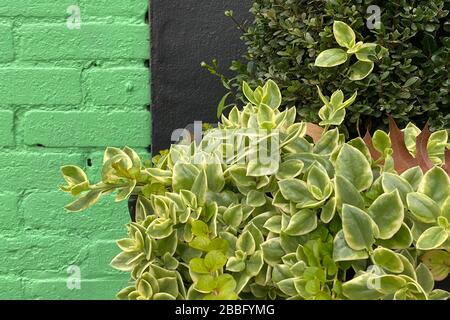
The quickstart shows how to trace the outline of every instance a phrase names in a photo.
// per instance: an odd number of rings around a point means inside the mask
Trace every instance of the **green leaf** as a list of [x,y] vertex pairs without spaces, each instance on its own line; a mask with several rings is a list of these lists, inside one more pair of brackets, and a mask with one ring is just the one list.
[[[310,168],[308,174],[307,180],[307,184],[309,188],[311,193],[313,193],[316,197],[316,199],[322,200],[324,196],[329,196],[325,194],[327,188],[330,188],[330,180],[327,171],[320,165],[313,164]],[[320,197],[312,192],[312,187],[316,187],[317,193],[319,193]]]
[[263,253],[264,260],[271,266],[273,266],[277,264],[281,261],[281,257],[285,255],[285,253],[281,246],[280,239],[281,238],[273,238],[264,242],[261,246]]
[[338,107],[336,111],[340,111],[347,108],[354,103],[358,95],[357,90],[349,99],[344,102]]
[[358,61],[352,65],[349,70],[349,76],[350,80],[355,81],[363,80],[365,78],[373,71],[374,67],[374,62]]
[[208,226],[205,222],[198,220],[194,220],[196,221],[192,221],[191,226],[192,224],[192,234],[195,236],[199,237],[204,236],[208,236],[210,231]]
[[375,224],[368,214],[356,207],[350,205],[344,204],[343,208],[342,219],[343,230],[345,239],[349,246],[354,250],[364,250],[362,249],[370,250],[375,241],[374,236],[374,227],[376,228]]
[[417,190],[421,181],[423,177],[423,172],[420,167],[421,166],[418,166],[411,168],[403,172],[401,175],[402,178],[406,179],[413,189],[413,190]]
[[319,110],[319,116],[322,121],[318,124],[321,126],[331,126],[333,125],[337,126],[341,125],[345,117],[346,113],[346,111],[342,109],[334,112],[328,108],[324,107]]
[[407,194],[413,192],[413,190],[411,186],[406,179],[395,174],[389,173],[384,173],[383,175],[382,182],[383,190],[387,193],[394,192],[392,191],[398,190],[399,193],[401,198],[404,205],[407,206],[406,199]]
[[336,198],[334,198],[334,197],[329,200],[328,200],[326,204],[322,206],[320,217],[321,221],[325,223],[329,223],[333,218],[335,214],[336,210],[336,203],[337,205]]
[[195,180],[199,173],[199,169],[192,164],[182,163],[177,163],[173,168],[172,183],[173,191],[178,192],[183,189],[187,190],[191,190]]
[[402,225],[404,217],[404,208],[399,194],[397,190],[387,193],[386,193],[378,197],[373,203],[368,210],[368,213],[378,226],[380,232],[379,239],[388,239],[394,236],[400,229]]
[[421,222],[426,223],[435,223],[440,214],[441,211],[438,205],[430,198],[424,194],[415,192],[407,194],[407,200],[408,208],[414,217]]
[[217,282],[215,278],[213,276],[209,275],[202,275],[195,284],[195,289],[200,292],[204,293],[208,293],[213,291],[216,287],[217,286]]
[[111,261],[110,265],[115,269],[122,271],[130,271],[134,268],[134,264],[133,261],[138,257],[138,253],[134,252],[121,252]]
[[344,92],[343,94],[342,90],[336,90],[332,95],[330,101],[331,104],[335,110],[343,103],[344,99]]
[[231,274],[223,274],[218,277],[217,278],[217,289],[219,289],[219,292],[224,293],[233,293],[236,288],[236,282]]
[[[159,291],[170,295],[174,297],[178,296],[179,292],[178,288],[178,284],[176,276],[176,274],[173,274],[173,276],[158,277],[157,284],[158,282]],[[152,287],[155,288],[155,287],[152,283]]]
[[422,250],[430,250],[435,249],[441,246],[448,238],[448,233],[444,228],[440,227],[432,227],[428,229],[419,237],[419,238],[416,245],[417,249]]
[[450,221],[450,196],[449,196],[444,203],[441,208],[441,215],[447,219],[447,221]]
[[349,49],[355,46],[356,41],[356,37],[354,32],[352,28],[350,26],[343,22],[339,21],[334,21],[333,28],[333,33],[336,40],[338,44],[342,47]]
[[229,243],[227,240],[219,238],[215,238],[211,240],[207,248],[207,251],[217,250],[225,254],[227,254],[229,247]]
[[254,207],[256,207],[254,208],[263,206],[266,202],[266,198],[264,193],[260,191],[255,190],[251,190],[247,195],[247,199],[246,201],[248,206]]
[[255,244],[258,249],[259,247],[264,240],[264,237],[261,231],[263,231],[262,228],[262,224],[260,227],[256,227],[254,223],[252,222],[248,223],[247,223],[244,229],[245,231],[249,231],[252,235],[255,241]]
[[133,286],[129,286],[121,290],[117,293],[116,298],[119,300],[128,300],[128,295],[137,289]]
[[382,275],[380,276],[375,276],[375,278],[373,284],[376,290],[380,291],[382,293],[387,294],[387,295],[396,293],[396,292],[402,288],[407,284],[406,280],[400,277],[401,276],[391,275]]
[[256,102],[257,100],[257,105],[260,105],[258,104],[262,103],[262,100],[264,95],[264,91],[262,87],[260,86],[258,86],[254,91],[254,95]]
[[163,239],[168,237],[172,234],[173,230],[173,223],[170,219],[162,218],[157,218],[151,222],[147,229],[147,233],[151,238],[156,239]]
[[306,282],[305,289],[307,292],[313,295],[317,294],[319,293],[321,284],[319,279],[312,279],[314,280],[309,280]]
[[312,195],[309,191],[306,182],[296,179],[286,179],[278,182],[279,187],[282,194],[285,199],[298,203],[304,203],[315,202],[315,201]]
[[399,231],[392,237],[386,240],[378,239],[376,243],[377,244],[381,246],[393,249],[405,249],[410,247],[413,241],[413,237],[411,231],[408,226],[404,223],[403,223]]
[[403,263],[396,253],[386,248],[380,247],[375,249],[371,257],[373,262],[377,265],[388,271],[395,273],[401,273],[404,269]]
[[274,118],[275,120],[275,115],[273,109],[270,107],[264,104],[260,104],[258,109],[257,116],[258,124],[260,128],[268,129],[268,130],[272,129],[275,125]]
[[262,250],[257,250],[248,260],[246,266],[246,273],[250,276],[255,276],[259,274],[264,265],[263,253]]
[[337,158],[335,167],[336,171],[336,175],[342,176],[355,186],[358,191],[362,191],[370,187],[373,181],[373,175],[372,171],[371,166],[364,154],[357,149],[347,144],[344,144]]
[[198,236],[189,243],[189,246],[196,249],[203,251],[209,251],[209,248],[211,241],[208,236]]
[[245,269],[246,265],[245,261],[242,260],[242,259],[234,257],[230,257],[232,258],[229,258],[226,265],[226,269],[229,271],[234,272],[241,272]]
[[336,127],[335,129],[327,131],[320,139],[315,145],[313,151],[316,154],[321,154],[326,155],[330,154],[337,148],[339,141],[339,131]]
[[329,49],[324,51],[319,54],[315,61],[315,66],[320,67],[332,67],[340,65],[346,62],[348,58],[347,54],[344,50],[340,49]]
[[187,190],[181,190],[180,193],[181,198],[185,206],[187,206],[191,208],[197,208],[197,199],[195,195],[191,191]]
[[317,227],[317,216],[315,212],[311,210],[307,209],[303,209],[296,213],[292,216],[287,227],[284,231],[287,235],[296,236],[307,234],[316,229]]
[[281,163],[278,172],[276,173],[276,177],[279,181],[280,180],[288,179],[297,177],[302,171],[304,167],[304,163],[302,161],[293,159],[292,160],[288,160]]
[[227,257],[221,252],[217,250],[214,250],[207,253],[204,259],[204,264],[207,269],[211,272],[214,272],[224,267],[227,261]]
[[439,289],[434,289],[429,295],[429,300],[446,300],[450,299],[450,293],[446,291]]
[[336,197],[337,209],[342,212],[342,205],[347,204],[352,205],[361,209],[365,208],[364,207],[364,201],[360,193],[349,180],[341,176],[337,175],[335,178],[335,187]]
[[255,241],[252,235],[249,231],[244,231],[240,236],[237,241],[236,246],[237,250],[241,250],[249,255],[253,254],[255,252],[256,246]]
[[360,48],[356,51],[356,56],[358,60],[368,62],[372,62],[372,60],[370,58],[370,56],[376,56],[376,50],[377,44],[373,43],[364,43],[366,44],[362,44]]
[[447,278],[450,272],[450,253],[442,250],[434,250],[425,253],[421,258],[423,262],[430,270],[433,276],[436,281],[441,281]]
[[[246,175],[250,177],[256,177],[269,176],[274,174],[278,171],[279,167],[279,158],[270,156],[265,156],[264,161],[261,161],[261,159],[250,159],[247,168]],[[270,155],[270,150],[266,150],[262,151],[260,148],[259,153],[261,155]]]
[[240,205],[237,205],[227,208],[223,214],[223,219],[226,224],[235,228],[239,226],[241,224],[243,217],[243,213],[242,206]]
[[76,166],[62,166],[60,170],[66,182],[70,185],[77,185],[82,183],[88,181],[88,178],[86,174],[80,167]]
[[361,250],[357,251],[350,248],[345,240],[344,234],[342,230],[336,234],[333,243],[333,260],[337,262],[340,261],[345,261],[364,260],[368,258],[368,254],[366,250]]
[[321,90],[319,86],[315,86],[317,87],[318,94],[320,98],[324,104],[324,106],[325,106],[331,109],[332,107],[330,101],[326,98],[328,97],[325,97]]
[[418,192],[426,195],[435,201],[438,205],[442,205],[450,194],[450,190],[449,185],[450,185],[450,181],[449,177],[443,169],[439,167],[434,167],[426,173],[423,178],[418,188]]
[[374,275],[370,273],[365,273],[360,275],[347,282],[342,285],[343,294],[348,298],[352,300],[377,300],[383,297],[382,293],[375,290],[369,285],[374,277]]
[[206,173],[208,185],[208,191],[217,192],[221,192],[223,189],[225,185],[224,173],[223,172],[222,165],[218,156],[214,156],[209,159],[210,163],[208,163],[206,169]]
[[279,88],[277,84],[272,80],[268,80],[265,84],[264,88],[264,95],[263,100],[262,102],[267,105],[271,108],[275,110],[276,109],[278,109],[281,104],[282,100],[282,96]]
[[64,208],[69,211],[72,212],[77,212],[82,211],[94,205],[100,198],[102,194],[102,190],[91,190],[80,197],[71,203],[65,206]]
[[243,92],[248,101],[255,105],[259,104],[257,103],[259,102],[255,99],[254,92],[249,86],[247,82],[244,81],[242,87]]
[[231,92],[229,92],[225,94],[220,101],[217,108],[217,113],[216,115],[219,120],[223,112],[228,106],[225,105],[227,99],[231,94]]
[[282,217],[281,215],[277,215],[268,219],[264,224],[264,228],[274,233],[279,234],[281,231],[282,224],[281,226]]
[[414,263],[416,262],[411,260],[415,260],[413,259],[408,258],[404,255],[406,253],[400,254],[399,257],[402,261],[404,268],[402,274],[411,278],[415,280],[416,278],[415,270],[413,265],[411,264]]
[[136,241],[132,239],[126,238],[124,239],[119,240],[116,242],[120,249],[126,252],[133,252],[136,248]]
[[373,145],[377,150],[383,154],[386,154],[387,149],[391,149],[391,141],[388,135],[388,134],[383,131],[379,130],[376,130],[374,134],[372,139],[373,143]]
[[425,292],[429,293],[433,290],[434,286],[434,282],[433,275],[426,265],[422,263],[420,263],[416,269],[417,280],[419,284],[424,290]]
[[207,178],[206,171],[202,170],[195,179],[191,189],[191,192],[195,194],[197,197],[198,205],[202,206],[206,203],[206,199],[208,188]]
[[133,179],[134,180],[129,180],[129,185],[126,187],[117,189],[118,191],[116,195],[115,201],[118,202],[120,202],[126,199],[128,199],[131,194],[134,190],[136,186],[137,181]]
[[140,296],[146,298],[144,299],[149,299],[152,297],[153,293],[153,291],[151,285],[146,281],[142,279],[138,282],[137,289],[138,293],[139,291]]
[[285,279],[277,283],[277,286],[280,291],[289,296],[294,296],[298,294],[297,290],[294,283],[294,278],[289,278],[291,279]]

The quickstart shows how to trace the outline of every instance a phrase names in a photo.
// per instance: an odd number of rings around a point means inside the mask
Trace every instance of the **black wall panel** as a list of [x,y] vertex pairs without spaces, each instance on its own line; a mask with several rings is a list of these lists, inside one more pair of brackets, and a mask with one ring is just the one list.
[[208,71],[200,66],[202,61],[209,62],[216,57],[223,71],[227,70],[232,60],[239,59],[245,49],[244,45],[240,39],[241,33],[230,19],[224,15],[225,10],[233,9],[235,18],[240,22],[251,18],[249,10],[253,1],[249,0],[151,0],[151,32],[152,58],[151,63],[152,85],[152,150],[154,154],[159,150],[167,148],[170,144],[171,135],[174,129],[183,128],[197,120],[207,122],[216,122],[216,106],[225,92],[218,78],[210,75]]

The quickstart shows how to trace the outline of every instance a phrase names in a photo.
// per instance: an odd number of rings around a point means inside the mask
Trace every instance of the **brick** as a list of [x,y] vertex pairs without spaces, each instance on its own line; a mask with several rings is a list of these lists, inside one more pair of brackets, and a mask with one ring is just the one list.
[[150,103],[149,69],[143,67],[141,68],[125,68],[103,69],[95,69],[87,73],[86,89],[88,101],[96,105],[146,105]]
[[78,0],[54,0],[50,1],[48,0],[44,1],[28,0],[16,0],[12,1],[6,1],[0,2],[0,16],[14,17],[15,16],[40,17],[60,17],[67,16],[67,8],[71,5],[77,4]]
[[81,269],[84,277],[91,278],[98,278],[108,276],[112,276],[117,275],[119,276],[123,273],[115,269],[110,266],[110,263],[115,256],[121,252],[115,241],[126,237],[126,229],[122,229],[125,231],[123,235],[117,237],[113,240],[96,241],[88,246],[87,251],[88,249],[87,257],[81,266]]
[[75,105],[80,103],[81,97],[80,70],[72,68],[2,68],[0,71],[0,100],[2,104],[11,104],[16,105],[27,104],[34,105],[38,104],[53,105],[58,104]]
[[1,287],[0,294],[0,300],[8,300],[23,299],[24,297],[23,295],[22,280],[20,277],[12,275],[8,275],[10,276],[0,276],[0,283]]
[[0,110],[0,146],[12,146],[15,144],[14,133],[14,114],[12,111],[8,110]]
[[63,182],[59,170],[62,165],[71,164],[84,165],[86,159],[79,154],[61,153],[52,153],[48,151],[37,152],[16,151],[12,152],[0,152],[0,178],[0,192],[6,191],[10,192],[37,189],[41,191],[49,190],[53,191],[57,189],[57,186]]
[[13,38],[11,25],[0,25],[0,46],[2,49],[2,53],[0,56],[0,62],[8,62],[13,60],[14,56]]
[[0,194],[0,206],[2,209],[0,213],[0,230],[2,234],[9,233],[16,233],[20,226],[21,218],[18,212],[18,208],[17,204],[18,202],[18,198],[17,194]]
[[73,300],[111,300],[115,299],[115,295],[123,288],[127,286],[129,276],[125,274],[118,276],[99,279],[86,279],[81,270],[81,275],[80,288],[72,287],[70,280],[68,285],[68,275],[65,271],[55,275],[48,273],[40,274],[36,280],[36,273],[29,274],[30,278],[24,278],[24,295],[29,299]]
[[109,231],[111,239],[117,239],[126,235],[126,231],[125,224],[129,223],[130,219],[128,214],[126,201],[119,203],[115,203],[112,196],[107,196],[99,201],[96,205],[83,212],[77,213],[70,213],[64,210],[63,207],[75,199],[73,197],[60,191],[52,192],[37,192],[30,194],[24,198],[21,204],[19,213],[24,217],[24,224],[26,229],[43,230],[54,230],[58,231],[67,230],[80,236],[96,238],[96,233]]
[[8,236],[0,236],[0,256],[5,258],[0,261],[0,274],[9,273],[20,273],[25,270],[39,271],[58,270],[65,269],[71,265],[81,265],[86,258],[83,248],[87,247],[89,240],[73,235],[62,234],[60,235],[49,235],[49,231],[43,230],[38,232],[29,232],[18,234],[14,237]]
[[98,0],[94,1],[90,0],[48,0],[44,1],[28,0],[15,0],[7,2],[0,2],[0,16],[12,17],[16,16],[37,17],[68,17],[67,8],[72,5],[79,5],[81,13],[81,19],[85,16],[130,16],[142,18],[147,8],[147,0]]
[[144,147],[150,145],[150,113],[146,111],[132,112],[119,111],[107,113],[108,112],[87,112],[77,111],[61,112],[39,111],[30,111],[25,114],[24,119],[24,139],[26,144],[31,145],[41,144],[50,147],[88,147],[123,146],[127,145],[133,147]]
[[19,60],[74,60],[97,59],[147,59],[149,56],[149,34],[148,25],[144,24],[139,25],[115,24],[82,23],[81,28],[70,30],[65,25],[57,24],[28,24],[18,29],[17,33],[20,40],[16,47]]
[[138,18],[143,19],[148,6],[147,1],[143,0],[98,0],[94,1],[90,0],[80,0],[80,7],[83,15],[94,16],[133,16]]

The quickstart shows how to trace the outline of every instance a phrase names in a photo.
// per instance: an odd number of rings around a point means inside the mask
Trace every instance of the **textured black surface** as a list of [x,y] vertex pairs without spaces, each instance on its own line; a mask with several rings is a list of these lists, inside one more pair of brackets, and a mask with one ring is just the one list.
[[232,9],[237,21],[243,21],[250,17],[251,0],[153,0],[151,4],[152,60],[151,64],[152,82],[152,148],[153,154],[160,150],[168,147],[171,142],[171,136],[174,129],[183,128],[195,121],[216,122],[216,108],[219,101],[225,92],[218,78],[210,75],[208,71],[200,66],[202,61],[209,62],[216,57],[222,70],[226,72],[232,60],[238,59],[246,49],[240,39],[241,33],[230,19],[224,15],[225,10]]

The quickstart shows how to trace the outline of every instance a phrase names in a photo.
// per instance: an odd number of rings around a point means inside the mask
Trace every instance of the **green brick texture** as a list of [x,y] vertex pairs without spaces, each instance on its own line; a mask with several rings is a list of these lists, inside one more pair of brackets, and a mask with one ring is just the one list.
[[[150,49],[149,28],[146,18],[148,0],[0,0],[0,251],[0,299],[114,299],[117,292],[127,285],[129,274],[116,271],[109,266],[111,259],[120,251],[114,241],[126,236],[125,224],[130,222],[126,202],[115,203],[113,198],[102,199],[98,205],[82,213],[68,213],[62,208],[71,201],[71,197],[59,191],[57,186],[63,183],[59,170],[61,165],[74,164],[83,167],[93,179],[99,179],[103,152],[106,146],[132,146],[145,158],[149,158],[150,134],[150,89],[148,63]],[[67,24],[72,14],[68,8],[74,5],[80,7],[80,29],[69,28]],[[79,286],[74,284],[74,268],[78,268],[80,279]]]

